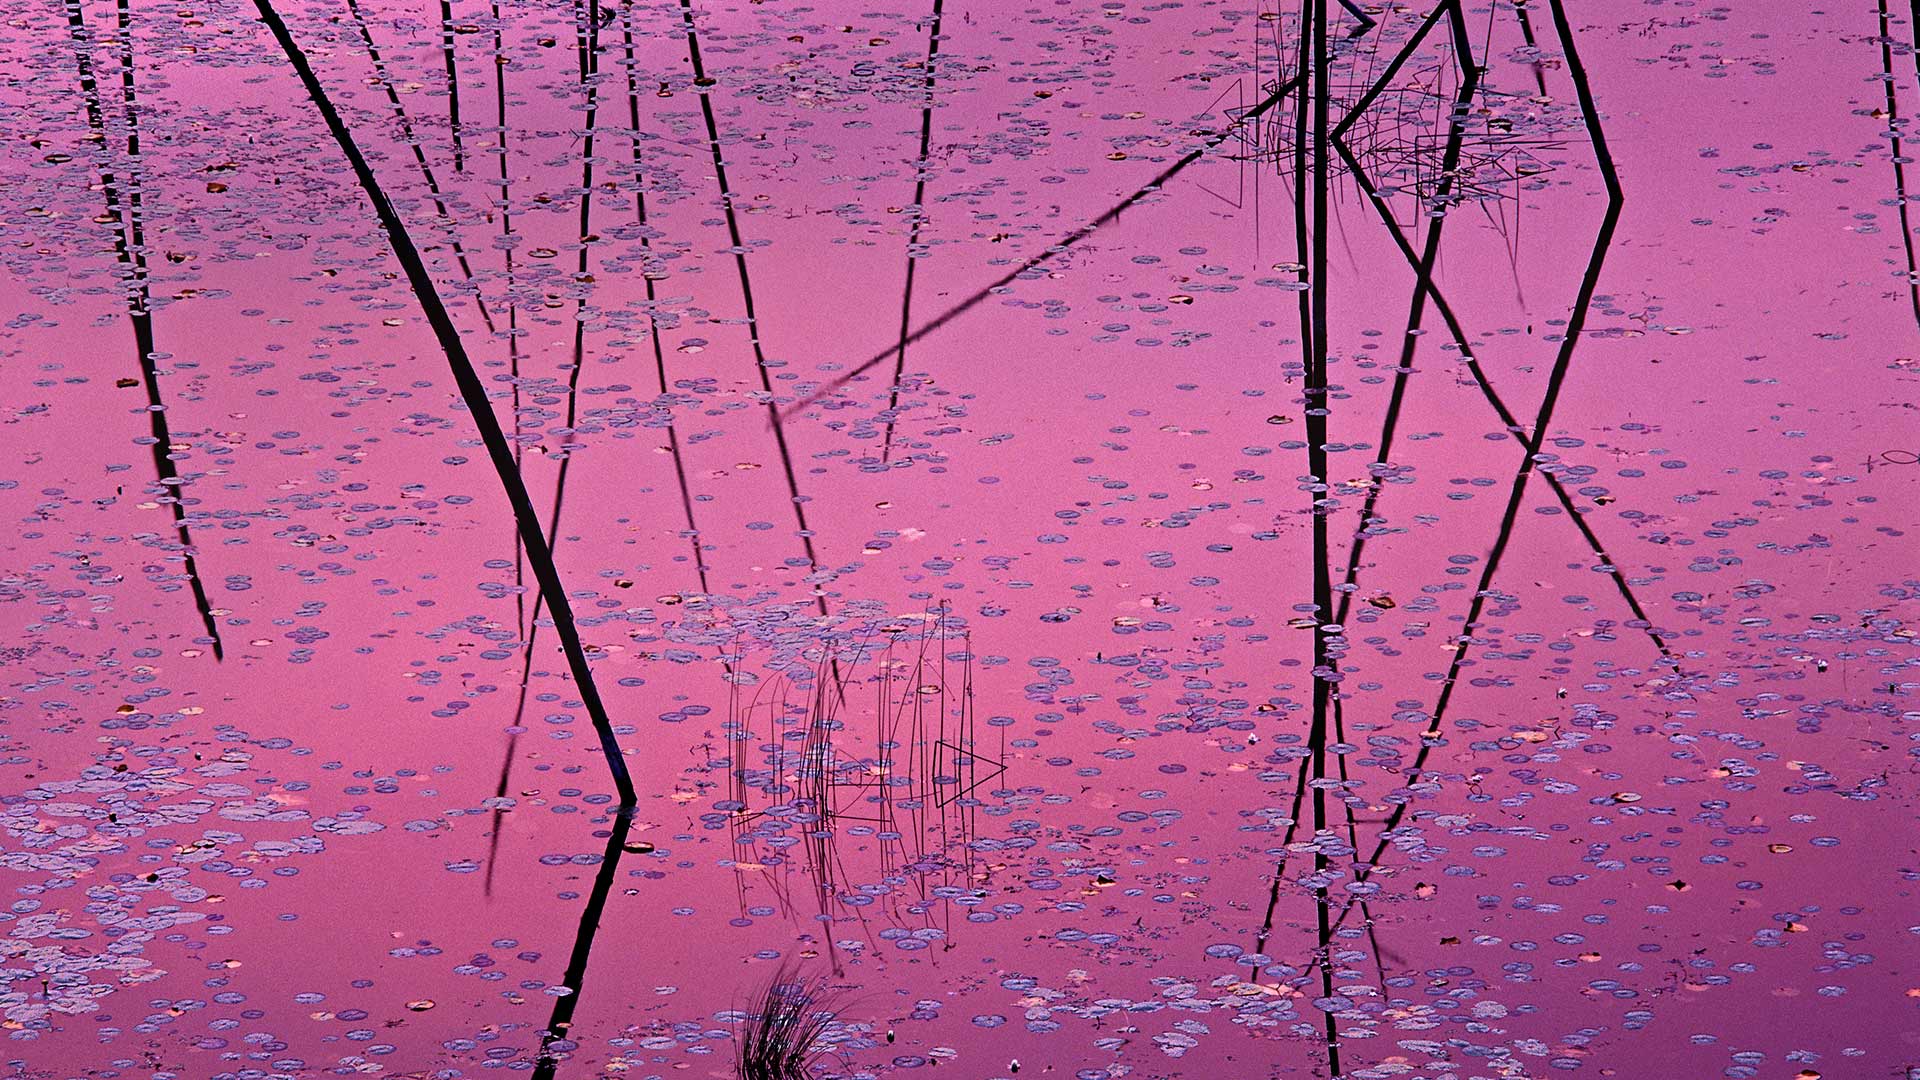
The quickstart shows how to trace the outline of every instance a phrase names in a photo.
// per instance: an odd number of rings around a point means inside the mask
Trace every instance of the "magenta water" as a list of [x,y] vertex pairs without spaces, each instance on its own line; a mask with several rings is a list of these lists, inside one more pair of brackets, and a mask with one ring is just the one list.
[[1905,1077],[1920,1065],[1914,900],[1917,285],[1906,120],[1920,105],[1911,13],[1903,8],[1594,0],[1421,4],[965,0],[797,3],[6,0],[0,306],[0,662],[0,1057],[12,1077],[731,1077],[769,986],[804,982],[820,1027],[802,1071],[840,1077]]

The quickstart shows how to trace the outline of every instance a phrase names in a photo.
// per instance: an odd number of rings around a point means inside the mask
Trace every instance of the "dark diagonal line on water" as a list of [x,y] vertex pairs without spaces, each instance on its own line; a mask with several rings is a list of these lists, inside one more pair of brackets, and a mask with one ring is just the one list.
[[[474,275],[467,255],[457,233],[457,227],[447,206],[441,187],[399,95],[357,0],[347,0],[348,9],[353,18],[378,80],[385,93],[401,134],[402,140],[409,148],[418,170],[430,194],[430,198],[448,234],[450,246],[464,279],[471,282]],[[473,296],[476,307],[490,335],[496,332],[494,321],[485,301],[476,291]],[[448,56],[451,65],[451,51]]]
[[[1515,475],[1499,531],[1481,575],[1420,748],[1408,772],[1409,783],[1416,782],[1439,739],[1447,709],[1456,688],[1459,672],[1471,649],[1473,637],[1493,581],[1513,537],[1528,478],[1532,475],[1583,331],[1624,203],[1624,195],[1562,0],[1549,0],[1557,35],[1562,41],[1567,71],[1575,88],[1581,113],[1607,193],[1607,205],[1559,347],[1546,390],[1526,440],[1527,452]],[[1400,799],[1389,814],[1374,852],[1356,867],[1356,881],[1365,881],[1377,868],[1409,806],[1410,799]],[[1352,909],[1351,905],[1340,915],[1343,923]]]
[[602,922],[604,912],[632,824],[633,807],[623,807],[612,814],[609,834],[578,926],[561,986],[566,992],[557,997],[545,1030],[541,1033],[541,1047],[532,1072],[533,1080],[552,1080],[562,1059],[576,1044],[570,1037],[592,951]]
[[904,347],[911,346],[960,317],[1015,280],[1055,259],[1102,227],[1116,221],[1128,209],[1160,190],[1162,186],[1236,134],[1241,126],[1254,121],[1279,104],[1297,86],[1298,76],[1283,83],[1253,108],[1238,117],[1223,130],[1209,135],[1202,145],[1189,152],[1099,216],[1086,223],[985,286],[963,298],[913,332],[781,410],[787,415],[820,400],[891,357]]
[[[756,308],[747,256],[724,159],[711,95],[716,82],[708,77],[703,63],[691,0],[681,0],[681,10],[696,93],[699,99],[717,185],[742,296],[752,353],[763,392],[767,411],[809,571],[809,578],[820,568],[787,438],[782,413],[775,397]],[[817,585],[813,589],[817,609],[823,617],[829,610],[824,590]]]
[[942,22],[943,0],[933,0],[927,52],[914,196],[909,211],[913,216],[908,244],[895,365],[890,391],[881,458],[883,463],[890,460],[902,381],[904,377],[916,270],[923,254],[920,250],[922,228],[927,217],[925,202],[927,174],[930,167],[931,130],[935,100],[936,71]]
[[[1416,289],[1433,302],[1474,381],[1509,432],[1516,436],[1524,451],[1527,433],[1488,378],[1458,317],[1428,267],[1423,271],[1421,257],[1415,253],[1405,233],[1362,165],[1344,144],[1335,143],[1335,149],[1345,160],[1354,179],[1376,209],[1401,252],[1417,275]],[[1657,650],[1671,665],[1679,662],[1664,637],[1654,626],[1640,598],[1558,476],[1543,469],[1542,476],[1631,611]],[[1361,515],[1361,528],[1349,559],[1346,585],[1357,584],[1359,566],[1381,490],[1378,485],[1370,487]],[[1410,339],[1402,358],[1389,413],[1397,412],[1402,380],[1412,373],[1408,368],[1412,360]],[[1354,592],[1345,590],[1341,596],[1338,620],[1343,623]],[[1383,432],[1382,447],[1375,464],[1385,466],[1391,435]]]
[[583,705],[595,729],[622,806],[633,806],[637,797],[577,631],[571,608],[523,481],[515,467],[513,453],[475,369],[413,241],[307,59],[269,0],[254,0],[260,16],[274,36],[354,172],[378,218],[428,322],[440,344],[463,401],[473,419],[516,518],[521,539],[561,641]]
[[[579,75],[587,100],[583,130],[581,196],[577,225],[580,238],[575,285],[583,291],[576,302],[570,367],[568,373],[562,447],[546,535],[548,550],[556,549],[571,467],[575,450],[579,380],[584,366],[587,314],[589,254],[592,242],[591,225],[594,141],[597,124],[597,84],[600,18],[597,0],[592,0],[584,13],[576,0],[575,13]],[[545,597],[536,595],[527,629],[512,728],[523,727]]]
[[194,605],[217,661],[224,658],[223,641],[198,568],[185,510],[185,486],[172,459],[172,437],[159,377],[146,258],[141,188],[139,133],[130,12],[124,0],[117,3],[118,31],[121,37],[122,93],[128,165],[124,200],[112,165],[102,101],[91,58],[92,36],[86,26],[79,0],[67,0],[66,8],[91,141],[95,144],[105,206],[114,223],[113,243],[116,256],[127,276],[127,311],[136,346],[136,360],[145,394],[156,478],[162,492],[157,499],[169,509]]

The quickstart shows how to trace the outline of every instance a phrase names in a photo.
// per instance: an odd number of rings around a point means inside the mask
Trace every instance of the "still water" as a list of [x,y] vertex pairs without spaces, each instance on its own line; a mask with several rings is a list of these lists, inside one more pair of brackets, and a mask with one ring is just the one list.
[[[895,1077],[1909,1077],[1920,1064],[1915,842],[1919,302],[1906,139],[1920,96],[1910,12],[1852,5],[1601,0],[1396,3],[1086,0],[493,1],[0,0],[0,553],[0,1024],[7,1077]],[[767,1005],[799,1029],[784,1061],[751,1061]]]

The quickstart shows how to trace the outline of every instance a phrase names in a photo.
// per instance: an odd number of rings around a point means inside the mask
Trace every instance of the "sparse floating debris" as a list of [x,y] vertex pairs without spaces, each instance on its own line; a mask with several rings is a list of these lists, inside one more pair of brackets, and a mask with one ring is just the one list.
[[[369,202],[271,35],[246,12],[101,1],[7,20],[10,228],[0,239],[5,640],[0,642],[0,1014],[21,1068],[192,1073],[210,1054],[270,1067],[629,1076],[727,1070],[771,975],[805,970],[846,990],[817,1036],[783,1043],[812,1075],[1227,1075],[1252,1060],[1311,1074],[1546,1073],[1831,1076],[1899,1055],[1888,1008],[1912,1005],[1897,814],[1914,801],[1910,413],[1915,325],[1903,12],[1699,11],[1652,21],[1561,4],[952,6],[443,3],[438,20],[377,0],[334,11],[274,5],[371,173]],[[540,596],[503,489],[549,507],[564,468],[569,491]],[[472,364],[478,392],[455,394],[420,305],[424,279]],[[578,661],[552,648],[551,598],[577,611]],[[410,267],[379,242],[382,210],[418,245]],[[615,754],[588,734],[590,674]],[[606,765],[632,771],[637,808],[622,810]],[[132,359],[117,347],[131,322],[156,330]]]

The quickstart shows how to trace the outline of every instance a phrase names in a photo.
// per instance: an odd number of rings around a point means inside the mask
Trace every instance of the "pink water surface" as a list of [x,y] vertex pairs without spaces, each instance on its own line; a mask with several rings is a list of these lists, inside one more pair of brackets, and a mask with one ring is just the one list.
[[[0,0],[0,323],[0,658],[0,1004],[9,1077],[732,1076],[737,1010],[783,969],[834,984],[831,1075],[1329,1077],[1322,1012],[1333,1011],[1345,1077],[1885,1077],[1920,1070],[1920,952],[1915,905],[1916,312],[1893,140],[1920,99],[1909,21],[1868,7],[1569,0],[1567,13],[1625,200],[1542,450],[1613,562],[1605,564],[1535,472],[1422,778],[1408,776],[1523,457],[1429,305],[1349,618],[1340,680],[1350,801],[1294,835],[1263,961],[1256,951],[1313,713],[1312,479],[1305,451],[1290,107],[1234,127],[1295,63],[1299,11],[1224,1],[945,0],[910,325],[919,326],[1102,215],[1217,131],[1234,136],[1063,253],[913,343],[886,453],[893,357],[827,396],[813,391],[899,339],[932,8],[896,3],[699,3],[694,20],[710,85],[694,85],[680,5],[600,6],[587,275],[578,274],[586,103],[571,4],[451,4],[462,127],[457,163],[439,10],[364,0],[357,7],[405,111],[402,129],[345,0],[279,8],[428,260],[545,516],[571,459],[555,555],[640,798],[578,986],[565,978],[611,825],[611,779],[549,625],[536,638],[523,723],[515,725],[531,591],[517,594],[513,517],[436,339],[338,145],[251,4],[128,1],[129,50],[113,4],[24,0]],[[1490,382],[1527,425],[1543,398],[1608,199],[1550,9],[1465,6],[1482,80],[1436,274]],[[984,779],[941,822],[895,842],[844,820],[779,833],[734,807],[730,767],[767,768],[758,740],[728,740],[729,711],[804,645],[932,614],[969,685]],[[1414,276],[1352,176],[1333,168],[1327,279],[1333,580],[1345,574],[1415,289]],[[1418,248],[1460,69],[1443,32],[1418,49],[1355,137]],[[181,483],[161,491],[102,169],[140,191],[161,385]],[[1344,109],[1431,9],[1391,6],[1337,54]],[[700,103],[711,102],[757,307],[750,329]],[[1338,1000],[1321,1000],[1314,884],[1358,908],[1333,942]],[[758,334],[817,561],[806,559],[749,334]],[[205,639],[167,503],[178,493],[225,654]],[[1412,802],[1376,874],[1361,874],[1392,804]],[[107,115],[94,139],[75,52],[86,50]],[[706,590],[693,566],[674,448],[693,494]],[[133,56],[139,153],[128,152],[121,72]],[[565,421],[576,320],[586,319],[575,425]],[[560,998],[578,998],[570,1028],[542,1040]],[[649,334],[658,330],[671,388],[660,395]],[[875,666],[845,660],[861,703]],[[409,130],[443,193],[430,197]]]

